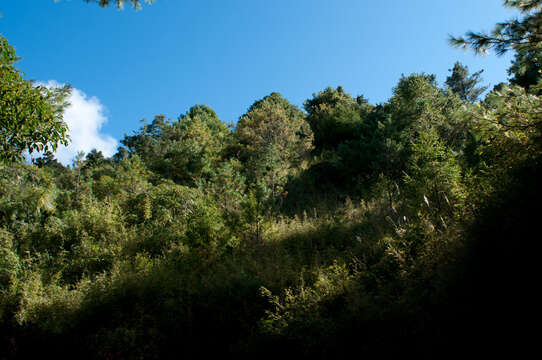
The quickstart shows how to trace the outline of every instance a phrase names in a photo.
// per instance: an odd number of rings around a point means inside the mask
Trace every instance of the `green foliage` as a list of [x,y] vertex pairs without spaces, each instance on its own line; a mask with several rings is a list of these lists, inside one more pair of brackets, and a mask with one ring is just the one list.
[[201,180],[197,187],[207,196],[211,197],[227,224],[231,229],[236,231],[244,226],[242,216],[243,204],[246,199],[246,180],[242,173],[242,164],[236,159],[230,159],[229,161],[221,163],[218,167],[214,169],[212,174],[209,180]]
[[13,280],[17,278],[18,273],[20,270],[20,262],[15,249],[13,247],[13,235],[6,230],[0,228],[0,291],[8,287]]
[[416,218],[425,220],[427,225],[434,229],[445,229],[453,219],[455,211],[461,208],[465,197],[462,183],[461,170],[455,159],[453,153],[440,142],[435,129],[429,128],[418,134],[412,145],[412,155],[404,177],[405,204],[411,209],[407,217],[412,220]]
[[[142,8],[141,2],[142,3],[144,1],[139,0],[84,0],[88,3],[90,2],[97,3],[100,7],[104,8],[107,7],[112,3],[119,9],[123,9],[125,3],[130,3],[136,11]],[[151,4],[155,1],[153,0],[144,0],[145,3],[150,4]],[[59,0],[54,0],[57,1]]]
[[325,149],[332,149],[337,147],[340,143],[354,139],[358,127],[367,114],[371,109],[371,105],[361,96],[355,99],[345,92],[340,85],[336,90],[330,87],[312,96],[314,97],[305,101],[304,107],[307,112],[307,122],[309,123],[314,134],[314,140],[315,150],[319,152]]
[[484,53],[491,49],[495,51],[498,55],[502,55],[508,51],[513,50],[520,54],[530,51],[540,49],[542,42],[540,38],[540,28],[542,21],[542,16],[540,11],[542,10],[542,2],[539,0],[504,0],[504,6],[518,9],[525,16],[521,19],[516,19],[497,24],[492,33],[480,33],[468,32],[465,37],[450,37],[450,42],[452,46],[470,47],[477,53]]
[[358,138],[344,143],[338,149],[345,171],[354,176],[358,174],[362,180],[371,182],[376,180],[381,173],[392,180],[399,180],[402,176],[411,153],[410,140],[415,132],[415,128],[422,123],[430,123],[434,124],[445,123],[443,119],[446,115],[448,102],[442,91],[436,87],[434,76],[422,74],[414,74],[407,77],[402,77],[394,90],[394,94],[388,103],[376,107],[367,117],[360,127]]
[[16,228],[18,224],[30,223],[34,221],[38,221],[49,214],[55,211],[55,187],[50,178],[44,173],[36,169],[28,169],[23,165],[15,164],[10,166],[0,166],[1,171],[0,174],[0,218],[4,226]]
[[542,50],[539,49],[535,50],[518,51],[515,55],[512,65],[507,72],[511,77],[510,81],[511,83],[522,87],[528,90],[532,87],[534,88],[540,81],[542,74]]
[[4,37],[0,35],[0,162],[13,162],[22,159],[25,151],[29,153],[45,151],[55,151],[58,144],[68,145],[67,127],[62,118],[63,111],[67,104],[65,100],[70,91],[70,87],[66,86],[59,88],[48,88],[42,85],[36,85],[30,81],[24,80],[19,70],[15,69],[14,64],[18,59],[13,48]]
[[296,107],[292,105],[278,93],[273,93],[268,96],[254,103],[249,109],[246,114],[241,117],[234,132],[237,142],[232,150],[244,164],[247,180],[253,184],[260,181],[271,190],[273,196],[279,195],[289,175],[293,174],[300,167],[312,148],[312,133],[304,119],[304,114]]
[[[305,102],[306,115],[275,92],[253,104],[232,132],[207,105],[195,105],[173,122],[161,115],[121,142],[125,146],[110,160],[96,150],[76,156],[72,167],[63,167],[49,151],[32,164],[0,163],[0,340],[1,358],[65,357],[126,359],[219,356],[252,357],[343,358],[353,353],[366,358],[389,357],[440,358],[444,354],[457,357],[473,349],[487,352],[493,343],[511,343],[503,334],[520,327],[515,314],[527,319],[533,306],[520,295],[536,283],[536,245],[532,236],[538,215],[542,129],[540,83],[515,79],[492,90],[481,103],[476,102],[478,73],[469,76],[466,68],[457,63],[445,89],[437,87],[434,75],[416,74],[401,77],[390,100],[375,107],[341,89],[326,89]],[[11,72],[15,54],[4,44],[2,69]],[[530,12],[540,11],[536,1],[507,1]],[[517,56],[515,66],[533,67],[527,52]],[[478,341],[479,334],[490,334],[490,342]]]
[[62,172],[63,169],[64,171],[64,166],[56,159],[54,154],[50,151],[46,151],[42,156],[34,159],[34,164],[41,168],[43,167],[47,167],[51,169],[55,169],[59,171],[57,172]]
[[488,87],[477,87],[478,83],[481,81],[480,76],[483,71],[483,69],[469,76],[468,68],[457,61],[454,65],[453,69],[449,70],[452,74],[447,78],[445,83],[453,93],[458,94],[461,100],[472,103],[476,102],[478,98]]
[[263,238],[263,233],[265,230],[266,223],[265,212],[266,214],[265,200],[268,196],[266,186],[259,184],[248,192],[245,200],[242,204],[242,213],[243,223],[246,224],[247,232],[252,241],[257,243],[261,243]]
[[291,341],[300,341],[307,347],[318,347],[321,341],[334,332],[336,323],[333,316],[338,307],[342,307],[348,301],[344,298],[349,288],[353,287],[352,276],[345,265],[335,263],[327,268],[318,270],[315,276],[316,280],[312,286],[306,286],[302,277],[298,289],[286,288],[282,296],[273,295],[265,286],[260,289],[263,296],[267,298],[272,306],[271,310],[266,311],[266,317],[262,320],[261,325],[266,333],[286,338]]
[[132,152],[140,156],[148,168],[180,184],[195,185],[199,180],[209,178],[214,168],[222,159],[222,150],[226,145],[225,141],[229,133],[227,126],[219,120],[215,112],[210,108],[204,105],[195,105],[185,115],[181,115],[176,123],[168,121],[162,116],[157,116],[150,125],[145,125],[134,135],[125,137],[121,142]]
[[229,247],[236,245],[236,240],[225,226],[225,220],[214,200],[195,189],[173,184],[164,183],[152,188],[149,192],[139,194],[129,199],[127,204],[128,208],[128,219],[139,227],[141,236],[139,240],[135,240],[135,245],[140,251],[144,250],[152,254],[158,255],[176,246],[185,247],[189,250],[217,253],[221,253]]

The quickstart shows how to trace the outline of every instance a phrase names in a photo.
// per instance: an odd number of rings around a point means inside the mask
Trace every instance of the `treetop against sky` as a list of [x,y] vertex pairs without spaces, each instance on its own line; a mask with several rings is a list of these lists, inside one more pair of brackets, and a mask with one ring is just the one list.
[[71,137],[90,140],[74,144],[64,157],[72,156],[76,148],[88,152],[93,144],[107,144],[106,155],[113,151],[115,141],[139,127],[141,118],[151,119],[158,113],[174,119],[195,104],[205,104],[214,109],[222,121],[236,122],[253,102],[275,91],[300,107],[312,94],[328,87],[341,85],[354,96],[363,95],[372,103],[386,102],[401,75],[419,72],[434,73],[442,85],[456,61],[466,64],[473,73],[484,68],[482,76],[485,85],[490,87],[505,80],[511,57],[480,57],[451,48],[448,43],[449,34],[460,35],[467,29],[491,29],[496,22],[517,15],[494,0],[415,1],[399,2],[392,0],[369,2],[352,0],[255,1],[231,0],[178,1],[158,0],[136,12],[126,5],[125,11],[117,11],[115,0],[105,9],[91,3],[108,3],[100,1],[49,1],[19,0],[7,2],[1,6],[0,32],[6,37],[22,59],[17,65],[29,79],[44,83],[69,84],[73,86],[78,107],[69,109]]

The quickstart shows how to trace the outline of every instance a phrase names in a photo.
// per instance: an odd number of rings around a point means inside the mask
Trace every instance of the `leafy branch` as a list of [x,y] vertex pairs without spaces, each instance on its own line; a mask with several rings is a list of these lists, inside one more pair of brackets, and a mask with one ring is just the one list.
[[542,10],[542,0],[504,0],[504,6],[517,9],[525,16],[521,19],[513,19],[502,23],[498,23],[490,33],[468,31],[465,36],[455,37],[450,35],[449,42],[452,46],[466,48],[470,47],[475,53],[484,54],[491,50],[495,51],[497,55],[501,56],[510,50],[516,50],[517,52],[542,49],[542,15],[540,10]]

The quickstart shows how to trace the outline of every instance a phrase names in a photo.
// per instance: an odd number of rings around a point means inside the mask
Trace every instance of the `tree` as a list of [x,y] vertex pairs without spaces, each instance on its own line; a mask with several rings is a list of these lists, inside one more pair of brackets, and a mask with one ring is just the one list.
[[480,33],[468,32],[465,37],[450,37],[450,42],[453,46],[464,47],[470,47],[477,53],[484,53],[491,49],[495,51],[499,56],[511,50],[515,51],[515,58],[508,72],[511,77],[511,83],[521,86],[527,90],[538,83],[541,77],[542,71],[542,0],[505,0],[503,5],[517,9],[525,16],[521,19],[514,19],[502,23],[498,23],[491,33]]
[[99,165],[104,162],[105,162],[105,158],[102,152],[94,148],[87,154],[86,155],[85,162],[83,166],[83,168],[88,169],[95,167]]
[[484,71],[481,70],[469,76],[468,67],[463,65],[459,62],[456,62],[453,68],[449,70],[452,74],[446,79],[445,83],[450,89],[454,93],[460,96],[461,100],[471,103],[475,103],[478,98],[488,87],[477,87],[478,83],[481,82],[480,74]]
[[336,148],[341,143],[345,141],[354,139],[356,131],[362,119],[371,109],[371,105],[361,96],[355,99],[345,92],[343,88],[340,86],[335,89],[328,87],[323,91],[313,94],[313,98],[305,101],[304,107],[308,114],[307,119],[314,134],[314,144],[317,151]]
[[455,37],[451,36],[449,40],[451,45],[459,47],[470,47],[477,53],[484,53],[491,49],[495,51],[498,55],[502,55],[510,50],[514,50],[519,53],[542,48],[542,7],[542,0],[504,0],[504,6],[518,9],[524,16],[522,19],[514,19],[502,23],[498,23],[491,33],[482,33],[468,32],[465,37]]
[[33,160],[34,164],[40,168],[45,167],[61,170],[65,169],[63,165],[56,159],[54,154],[50,151],[46,151],[42,156],[35,159]]
[[113,2],[119,9],[123,9],[126,2],[130,3],[133,7],[133,8],[137,10],[141,9],[141,4],[143,1],[148,4],[150,4],[154,2],[154,0],[101,0],[84,0],[88,3],[90,2],[99,4],[99,6],[104,8],[109,6]]
[[491,49],[495,51],[499,56],[511,50],[515,51],[515,58],[508,72],[511,77],[511,83],[521,86],[527,90],[532,86],[537,84],[541,78],[542,68],[542,0],[505,0],[503,5],[517,9],[525,16],[521,19],[514,19],[502,23],[498,23],[491,33],[480,33],[468,32],[465,37],[450,37],[450,42],[453,46],[464,47],[470,47],[477,53],[484,53]]
[[70,92],[70,87],[66,86],[59,88],[48,88],[23,79],[20,71],[13,66],[18,59],[14,49],[4,37],[0,35],[0,162],[13,162],[22,159],[25,151],[31,153],[35,151],[55,151],[59,143],[68,145],[67,125],[63,120],[63,110],[67,105],[66,98]]
[[411,140],[411,148],[412,154],[409,160],[404,176],[405,190],[407,194],[406,203],[410,209],[409,218],[416,216],[424,218],[429,221],[437,228],[446,227],[447,220],[453,218],[454,208],[463,202],[464,192],[461,182],[461,170],[452,151],[443,144],[438,135],[437,130],[430,126],[420,130],[417,137]]
[[254,183],[261,181],[271,189],[272,193],[276,195],[288,176],[295,169],[299,167],[312,148],[313,136],[301,110],[290,103],[278,93],[273,93],[261,100],[255,102],[241,118],[235,131],[237,142],[237,153],[239,158],[244,164],[249,182]]
[[193,185],[203,178],[208,178],[211,174],[213,169],[221,159],[223,149],[225,145],[225,141],[230,131],[211,108],[205,105],[195,105],[187,113],[180,116],[176,122],[167,121],[163,115],[156,116],[151,124],[143,126],[139,132],[131,136],[127,136],[121,141],[133,154],[137,154],[151,170],[184,185]]
[[338,147],[338,151],[342,164],[342,174],[349,174],[357,177],[364,182],[371,183],[378,180],[381,175],[393,182],[401,182],[408,163],[412,155],[412,139],[416,137],[428,127],[434,128],[443,144],[458,153],[462,153],[468,139],[469,125],[466,118],[461,113],[464,104],[454,95],[447,94],[437,87],[434,75],[429,75],[421,73],[401,78],[398,84],[394,89],[393,97],[386,103],[376,106],[360,124],[356,139],[345,142]]
[[512,66],[509,68],[508,73],[511,77],[510,81],[511,83],[522,87],[528,90],[533,86],[537,84],[541,77],[542,71],[542,50],[539,49],[535,50],[529,50],[516,53],[514,60],[512,62]]
[[221,159],[222,151],[225,145],[225,140],[230,131],[226,124],[220,120],[214,110],[205,105],[197,105],[190,108],[186,114],[179,116],[178,121],[169,126],[164,128],[160,143],[163,150],[163,155],[158,162],[149,167],[158,172],[164,172],[178,182],[189,185],[194,185],[198,180],[209,177]]

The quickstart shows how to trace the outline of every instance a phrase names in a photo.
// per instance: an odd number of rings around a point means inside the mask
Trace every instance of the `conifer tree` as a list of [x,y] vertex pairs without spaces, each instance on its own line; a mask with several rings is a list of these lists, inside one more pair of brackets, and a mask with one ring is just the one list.
[[445,84],[449,87],[452,92],[460,96],[461,100],[471,103],[475,103],[478,98],[488,87],[476,87],[481,81],[480,76],[483,70],[476,72],[471,75],[469,75],[468,67],[463,65],[459,62],[456,62],[452,70],[450,68],[451,75],[447,77]]
[[512,83],[523,87],[528,90],[532,85],[536,85],[541,78],[542,66],[542,0],[504,0],[504,6],[519,10],[524,17],[520,19],[514,19],[497,24],[492,32],[484,33],[468,32],[465,36],[457,37],[451,36],[449,40],[452,46],[465,48],[470,47],[477,53],[485,53],[489,50],[494,50],[498,56],[510,51],[515,51],[515,57],[509,70]]
[[494,50],[498,55],[502,55],[510,50],[514,50],[518,53],[542,49],[542,0],[504,0],[504,6],[517,9],[525,16],[521,19],[515,19],[497,24],[491,33],[477,33],[470,31],[463,37],[457,37],[451,36],[449,40],[452,46],[463,47],[470,47],[477,53],[484,53],[490,50]]
[[516,53],[514,60],[512,61],[512,65],[507,72],[511,76],[510,81],[511,83],[522,87],[529,90],[531,86],[536,85],[540,79],[542,74],[542,49],[535,50],[530,50]]
[[107,7],[111,4],[113,4],[119,9],[123,9],[125,4],[126,3],[130,3],[133,7],[134,9],[138,10],[142,7],[141,3],[144,2],[148,4],[150,4],[154,2],[154,0],[84,0],[88,3],[90,2],[99,4],[100,7]]

